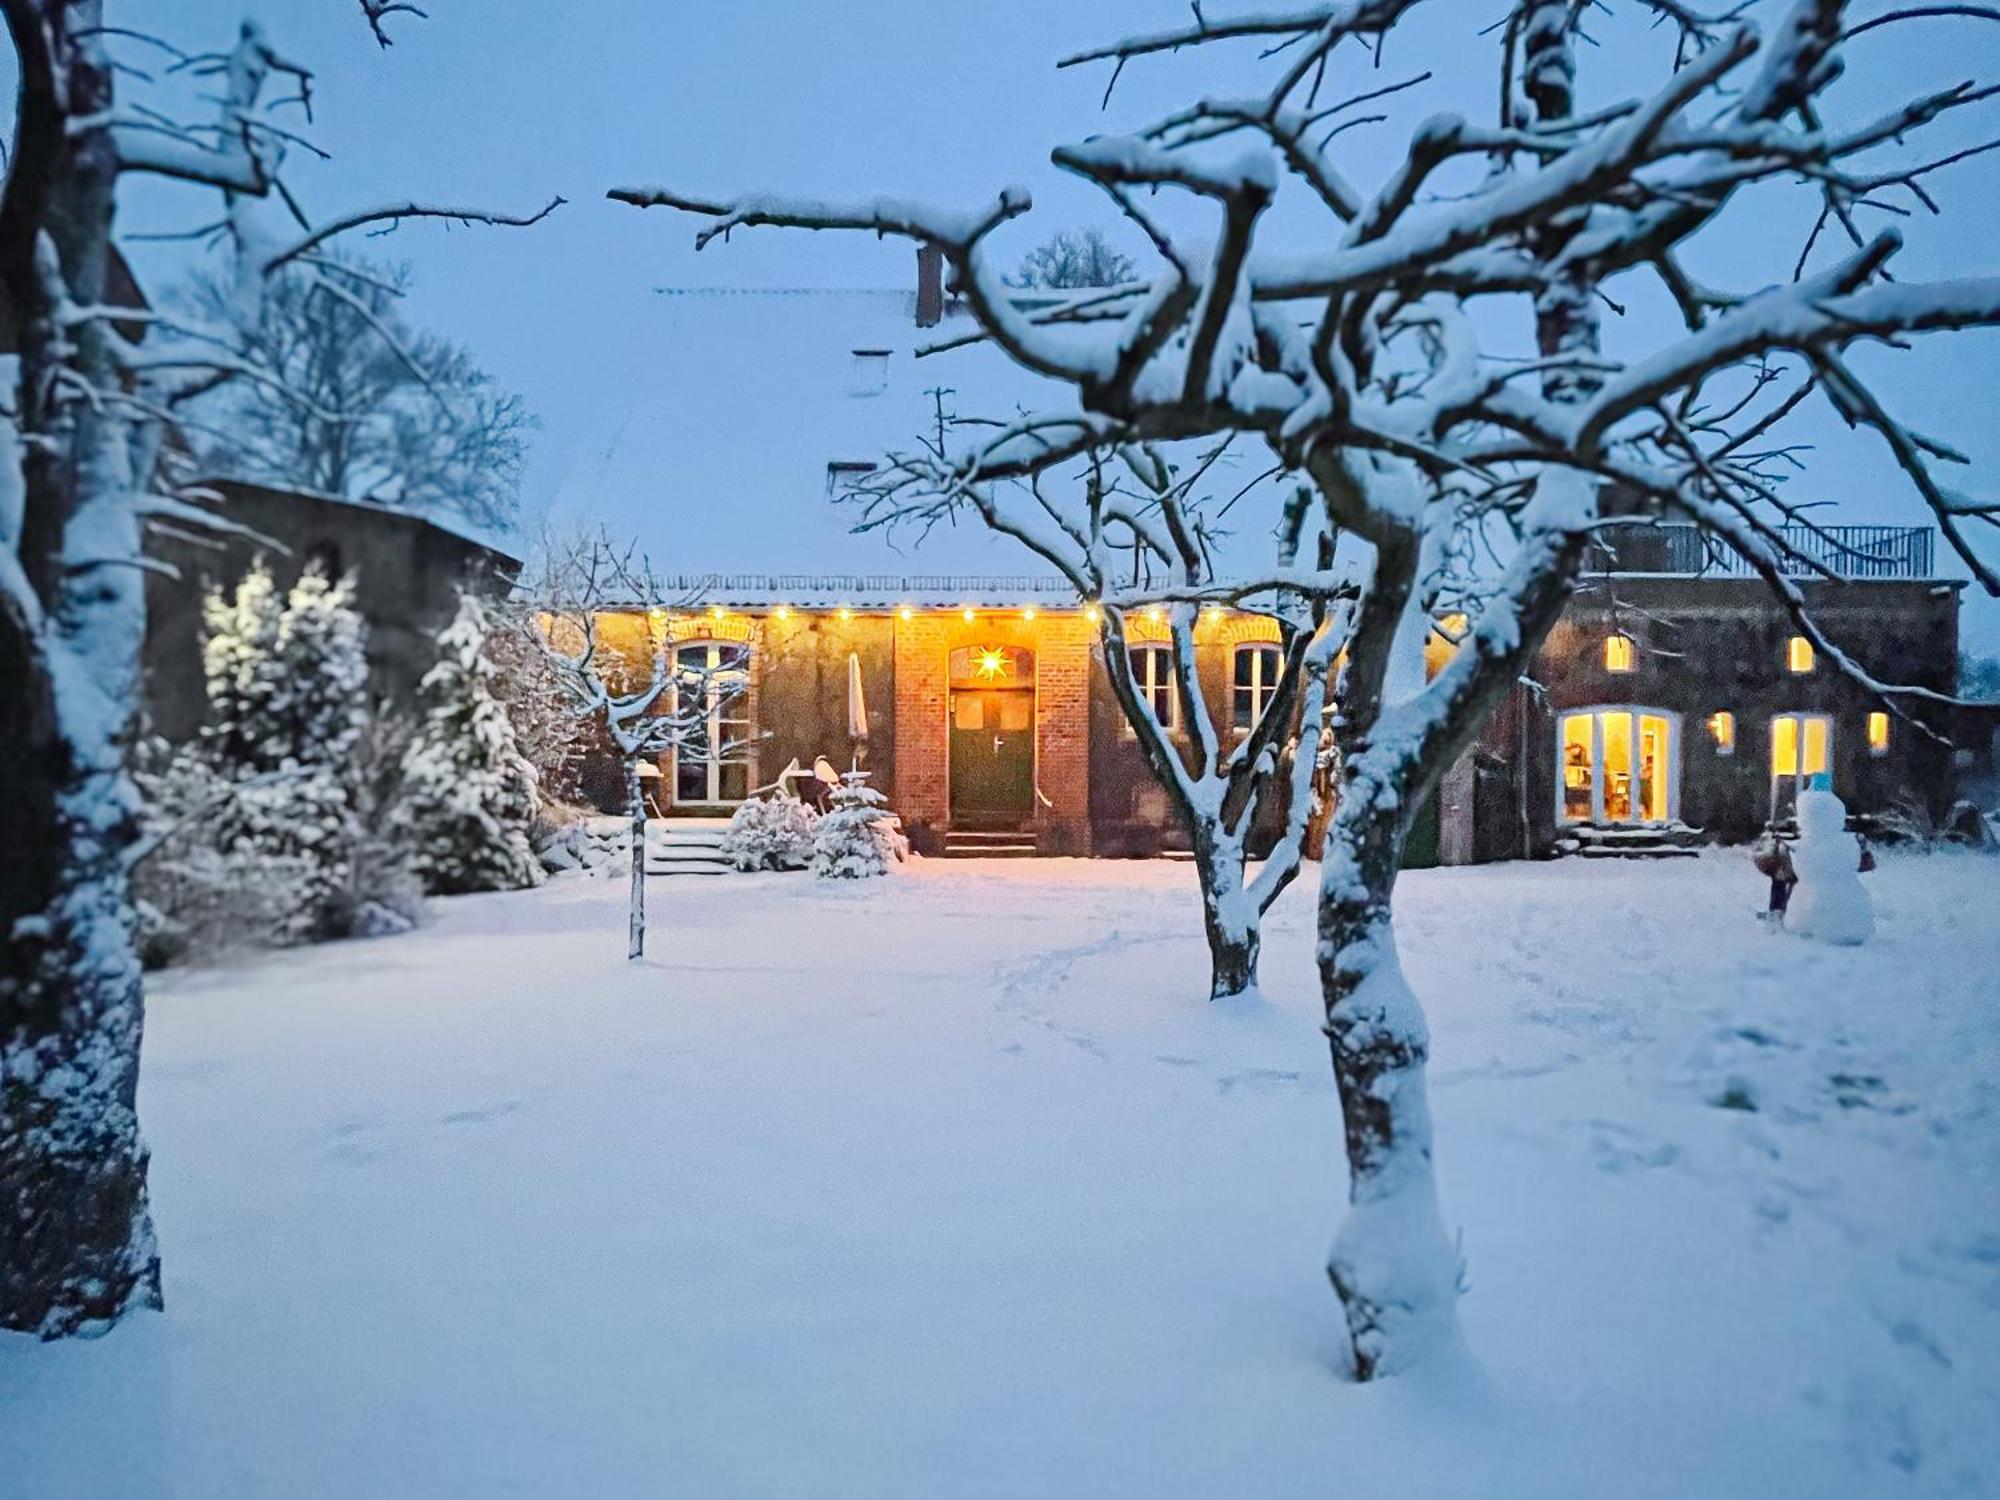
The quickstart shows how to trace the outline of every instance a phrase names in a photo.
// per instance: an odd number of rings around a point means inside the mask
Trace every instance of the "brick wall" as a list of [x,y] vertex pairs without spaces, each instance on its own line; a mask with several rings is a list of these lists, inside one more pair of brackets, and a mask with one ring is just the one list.
[[895,621],[893,648],[894,680],[894,784],[884,788],[920,851],[934,848],[949,819],[948,788],[947,673],[951,626],[949,617],[925,614]]
[[1047,852],[1083,855],[1091,853],[1090,786],[1090,699],[1096,626],[1079,615],[1062,615],[1037,622],[1037,785],[1054,806],[1045,806],[1037,799],[1036,823]]

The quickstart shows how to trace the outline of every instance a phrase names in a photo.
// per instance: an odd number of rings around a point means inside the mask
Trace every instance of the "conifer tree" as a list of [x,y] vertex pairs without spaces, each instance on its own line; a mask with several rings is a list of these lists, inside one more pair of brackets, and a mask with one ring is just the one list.
[[521,889],[541,883],[542,872],[528,841],[537,802],[535,772],[520,752],[507,711],[492,691],[497,669],[485,650],[491,630],[485,607],[475,594],[462,594],[455,617],[437,637],[438,659],[421,683],[427,703],[426,717],[402,760],[403,788],[394,824],[410,848],[413,865],[432,894]]

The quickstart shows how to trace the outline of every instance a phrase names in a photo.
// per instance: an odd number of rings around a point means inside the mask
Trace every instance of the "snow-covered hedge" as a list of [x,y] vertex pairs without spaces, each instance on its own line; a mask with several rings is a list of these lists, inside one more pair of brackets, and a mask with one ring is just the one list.
[[814,859],[815,831],[820,819],[814,810],[795,797],[782,795],[745,801],[733,813],[720,845],[723,857],[741,871],[804,869]]

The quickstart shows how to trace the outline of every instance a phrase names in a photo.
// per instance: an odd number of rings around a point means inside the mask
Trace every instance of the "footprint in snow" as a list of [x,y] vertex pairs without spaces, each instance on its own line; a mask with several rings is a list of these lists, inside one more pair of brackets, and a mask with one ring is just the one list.
[[1226,1096],[1239,1087],[1257,1091],[1263,1091],[1299,1083],[1300,1075],[1297,1071],[1262,1068],[1250,1068],[1218,1077],[1216,1081],[1218,1094]]
[[489,1106],[469,1108],[449,1113],[440,1117],[440,1123],[450,1125],[481,1123],[515,1112],[523,1107],[523,1101],[516,1099],[509,1099]]

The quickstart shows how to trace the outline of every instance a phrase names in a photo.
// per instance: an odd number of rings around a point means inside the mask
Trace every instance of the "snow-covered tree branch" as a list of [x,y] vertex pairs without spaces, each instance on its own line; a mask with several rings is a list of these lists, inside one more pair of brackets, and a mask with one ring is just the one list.
[[[1819,527],[1784,488],[1792,423],[1815,403],[1878,435],[1975,580],[2000,594],[1991,548],[2000,511],[1937,478],[1962,456],[1950,442],[1917,431],[1852,357],[1856,348],[2000,322],[2000,278],[1892,281],[1900,236],[1862,233],[1856,211],[1897,198],[1930,212],[1932,175],[1981,148],[1927,150],[1936,128],[1991,99],[1992,87],[1962,82],[1914,93],[1886,112],[1852,108],[1842,70],[1867,70],[1872,29],[1838,0],[1773,5],[1766,33],[1739,6],[1716,16],[1665,0],[1604,6],[1600,54],[1656,80],[1634,97],[1589,96],[1574,0],[1517,0],[1489,36],[1500,78],[1498,118],[1473,123],[1486,98],[1420,119],[1400,160],[1371,175],[1346,126],[1357,108],[1390,96],[1436,109],[1425,74],[1376,74],[1420,0],[1341,0],[1210,16],[1066,58],[1112,65],[1244,39],[1262,44],[1276,77],[1261,96],[1204,100],[1138,128],[1056,148],[1051,157],[1145,227],[1159,263],[1144,279],[1072,298],[1020,299],[1000,272],[993,235],[1032,207],[1020,188],[968,212],[884,199],[844,205],[773,195],[705,197],[656,186],[614,190],[613,198],[706,217],[698,244],[755,226],[861,230],[937,247],[985,338],[1052,385],[1047,405],[999,423],[956,424],[877,496],[903,518],[964,506],[1053,562],[1089,597],[1107,597],[1095,515],[1171,584],[1177,636],[1197,599],[1232,596],[1206,557],[1195,571],[1168,510],[1141,511],[1076,479],[1077,464],[1235,438],[1260,440],[1286,481],[1310,486],[1314,536],[1337,537],[1353,590],[1337,698],[1342,783],[1320,887],[1319,950],[1327,1028],[1347,1131],[1350,1212],[1328,1261],[1361,1377],[1404,1367],[1454,1337],[1458,1263],[1433,1186],[1422,1011],[1402,978],[1389,917],[1403,840],[1417,811],[1529,659],[1570,595],[1594,527],[1631,516],[1693,521],[1775,583],[1814,563],[1786,541],[1786,525]],[[1705,285],[1690,271],[1695,243],[1782,193],[1809,194],[1818,221],[1803,249],[1752,229],[1727,285]],[[1214,747],[1195,736],[1190,771],[1142,732],[1156,771],[1182,799],[1213,764]],[[1270,207],[1283,186],[1321,213],[1320,229],[1272,243]],[[1422,642],[1441,613],[1465,617],[1449,660],[1426,681]],[[1614,350],[1605,319],[1643,296],[1674,318],[1635,321]],[[1162,194],[1209,220],[1207,243],[1168,230]],[[1954,8],[1915,8],[1876,20],[1901,25],[1954,24]],[[1525,358],[1509,337],[1530,322],[1536,347]]]

